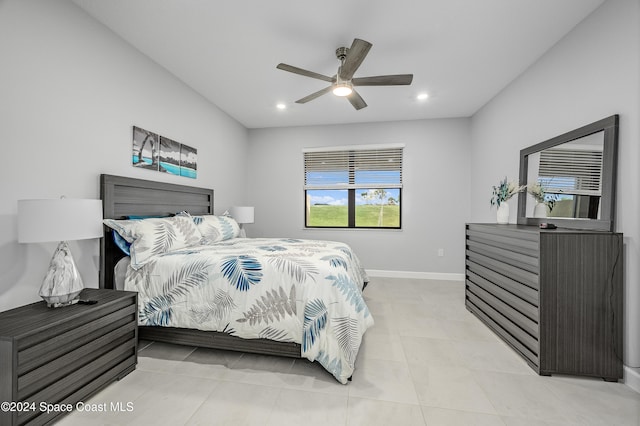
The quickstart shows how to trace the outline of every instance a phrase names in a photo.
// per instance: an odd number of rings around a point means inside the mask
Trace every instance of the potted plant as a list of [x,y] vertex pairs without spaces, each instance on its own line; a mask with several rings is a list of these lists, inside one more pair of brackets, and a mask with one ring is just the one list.
[[512,181],[508,181],[506,176],[504,180],[500,181],[498,186],[493,186],[492,196],[490,202],[491,206],[497,205],[497,222],[500,224],[504,224],[508,223],[509,215],[509,206],[507,202],[510,198],[526,189],[526,185],[520,185]]

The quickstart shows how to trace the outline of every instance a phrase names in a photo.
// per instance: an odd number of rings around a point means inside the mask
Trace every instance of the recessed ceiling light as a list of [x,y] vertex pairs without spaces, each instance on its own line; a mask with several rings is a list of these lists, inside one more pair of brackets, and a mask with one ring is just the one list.
[[416,96],[416,98],[419,100],[424,100],[428,99],[429,95],[426,93],[421,93]]
[[278,103],[276,106],[276,108],[281,110],[286,109],[286,104],[282,103]]

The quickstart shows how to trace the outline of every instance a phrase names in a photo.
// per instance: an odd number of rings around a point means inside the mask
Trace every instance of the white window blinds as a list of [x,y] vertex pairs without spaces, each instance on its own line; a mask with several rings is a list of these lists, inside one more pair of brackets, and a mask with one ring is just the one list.
[[373,188],[402,188],[403,145],[379,146],[368,145],[361,147],[357,146],[321,149],[317,148],[304,150],[305,189],[340,189]]
[[603,155],[602,151],[594,150],[548,149],[541,152],[539,174],[539,180],[547,192],[554,193],[561,193],[581,195],[601,195],[601,175]]

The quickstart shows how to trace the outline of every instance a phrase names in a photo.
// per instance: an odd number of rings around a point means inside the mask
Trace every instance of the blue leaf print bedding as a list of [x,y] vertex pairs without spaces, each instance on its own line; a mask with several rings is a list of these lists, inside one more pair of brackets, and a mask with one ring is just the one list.
[[261,271],[262,269],[260,262],[255,257],[246,255],[241,255],[239,256],[229,256],[223,259],[221,266],[223,275],[228,279],[231,284],[235,286],[239,290],[244,291],[248,291],[250,286],[260,282],[262,275]]
[[160,255],[138,270],[129,269],[125,281],[125,289],[139,292],[139,321],[141,325],[167,326],[224,332],[243,338],[269,338],[274,340],[300,343],[302,350],[302,356],[312,361],[316,360],[340,382],[346,384],[354,369],[355,360],[365,332],[374,323],[362,295],[362,287],[367,278],[354,252],[344,243],[329,241],[290,239],[236,238],[207,245],[197,246]]

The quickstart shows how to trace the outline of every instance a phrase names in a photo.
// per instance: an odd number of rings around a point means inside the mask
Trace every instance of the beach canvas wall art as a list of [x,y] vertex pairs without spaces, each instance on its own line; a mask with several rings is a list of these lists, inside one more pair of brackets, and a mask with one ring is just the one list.
[[197,176],[197,149],[141,128],[134,125],[133,135],[132,166],[138,167],[195,179]]

